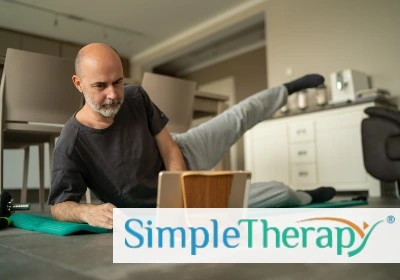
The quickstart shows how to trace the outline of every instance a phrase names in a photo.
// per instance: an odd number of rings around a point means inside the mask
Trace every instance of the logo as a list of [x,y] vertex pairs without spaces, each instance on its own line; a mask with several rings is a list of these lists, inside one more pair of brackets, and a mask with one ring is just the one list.
[[[400,258],[390,242],[400,234],[400,229],[396,219],[399,209],[361,209],[329,210],[257,209],[173,209],[114,209],[114,262],[192,263],[263,263],[267,262],[282,263],[361,262],[400,262]],[[115,212],[129,210],[120,214]],[[387,211],[395,212],[395,216]]]
[[[360,253],[365,247],[370,236],[375,229],[384,220],[377,221],[370,227],[368,223],[364,222],[362,228],[353,222],[349,220],[343,218],[331,217],[320,217],[318,218],[312,218],[299,221],[299,223],[304,223],[312,221],[329,222],[336,222],[345,226],[339,227],[340,226],[330,227],[324,226],[316,228],[316,232],[318,232],[318,236],[316,240],[316,244],[318,248],[332,248],[336,242],[336,251],[338,255],[342,255],[344,249],[352,249],[347,253],[350,258]],[[345,240],[347,236],[347,242]]]

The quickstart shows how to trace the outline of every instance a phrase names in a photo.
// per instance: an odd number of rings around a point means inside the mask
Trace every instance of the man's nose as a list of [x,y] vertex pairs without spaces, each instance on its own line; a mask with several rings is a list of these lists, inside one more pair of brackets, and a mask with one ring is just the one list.
[[113,86],[110,86],[107,91],[107,93],[106,98],[109,99],[117,99],[118,96],[116,90]]

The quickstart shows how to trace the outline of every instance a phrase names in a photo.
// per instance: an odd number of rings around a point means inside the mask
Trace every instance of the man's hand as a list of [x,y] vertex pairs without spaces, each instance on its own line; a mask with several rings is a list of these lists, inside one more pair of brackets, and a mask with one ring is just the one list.
[[83,223],[87,223],[92,226],[100,227],[109,229],[113,229],[113,208],[115,208],[114,204],[108,203],[98,205],[90,204],[80,204],[75,202],[69,201],[58,203],[51,206],[51,214],[56,220],[63,221]]
[[113,227],[113,211],[114,205],[110,203],[105,203],[107,204],[95,205],[87,204],[85,208],[88,208],[82,214],[82,219],[87,223],[92,226],[103,227],[103,228],[112,229]]

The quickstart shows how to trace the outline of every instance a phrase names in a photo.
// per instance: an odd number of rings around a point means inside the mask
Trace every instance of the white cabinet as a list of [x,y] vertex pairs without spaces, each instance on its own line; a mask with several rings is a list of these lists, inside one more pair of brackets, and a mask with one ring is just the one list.
[[259,124],[245,135],[245,157],[246,169],[252,171],[252,182],[266,181],[265,179],[286,182],[290,179],[289,170],[288,132],[287,127],[279,120],[275,122],[264,122]]
[[309,188],[317,183],[316,166],[315,139],[315,129],[313,120],[305,119],[294,122],[287,123],[289,131],[289,146],[290,156],[289,160],[290,162],[289,167],[291,176],[289,181],[291,185],[305,189]]
[[365,170],[363,160],[361,137],[361,121],[365,117],[364,109],[375,105],[374,101],[361,104],[270,120],[262,122],[246,133],[244,137],[245,153],[245,169],[252,171],[252,182],[274,180],[281,181],[296,189],[308,189],[320,186],[333,186],[339,191],[368,191],[370,196],[380,196],[380,182],[369,175]]

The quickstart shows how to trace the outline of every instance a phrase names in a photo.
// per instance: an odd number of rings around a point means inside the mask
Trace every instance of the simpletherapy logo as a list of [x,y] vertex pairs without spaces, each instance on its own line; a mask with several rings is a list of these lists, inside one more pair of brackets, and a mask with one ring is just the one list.
[[[315,229],[318,234],[318,236],[315,241],[318,248],[332,248],[336,244],[337,255],[343,255],[343,249],[347,249],[347,256],[352,257],[360,253],[365,247],[372,233],[383,220],[377,221],[371,227],[367,222],[363,222],[362,228],[355,223],[347,219],[334,217],[317,217],[315,218],[311,218],[299,221],[299,223],[304,223],[312,221],[328,222],[332,222],[345,226],[339,227],[341,226],[329,227],[323,226],[316,228],[300,228],[303,230]],[[394,221],[394,216],[387,218],[388,221]],[[345,241],[345,236],[348,239]]]
[[390,242],[400,235],[400,227],[395,218],[399,214],[399,209],[374,209],[318,210],[262,209],[248,210],[244,213],[242,209],[153,209],[151,213],[141,209],[135,209],[122,215],[117,215],[114,209],[114,262],[125,263],[129,262],[188,263],[210,262],[221,263],[290,262],[311,262],[315,263],[332,262],[375,262],[398,263],[400,258]]
[[[128,219],[125,223],[125,230],[128,235],[125,239],[125,246],[132,249],[140,248],[144,246],[148,248],[186,248],[190,249],[190,254],[195,255],[202,249],[209,247],[217,248],[222,247],[233,249],[242,244],[248,248],[255,248],[254,240],[257,236],[262,238],[261,246],[266,249],[271,247],[280,248],[306,248],[313,245],[320,249],[335,248],[337,255],[342,255],[345,249],[349,251],[347,253],[349,257],[357,255],[365,248],[369,238],[378,225],[384,220],[377,221],[371,226],[364,221],[362,228],[352,221],[343,218],[331,217],[316,217],[297,221],[302,225],[308,222],[321,222],[325,225],[319,226],[292,226],[280,227],[274,225],[266,219],[239,219],[236,226],[222,227],[220,222],[216,219],[210,219],[206,225],[196,227],[192,226],[185,227],[181,226],[174,227],[172,226],[153,226],[154,221],[134,218]],[[335,226],[327,225],[332,222],[339,225]],[[247,236],[244,241],[240,236]]]

